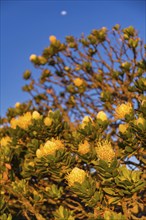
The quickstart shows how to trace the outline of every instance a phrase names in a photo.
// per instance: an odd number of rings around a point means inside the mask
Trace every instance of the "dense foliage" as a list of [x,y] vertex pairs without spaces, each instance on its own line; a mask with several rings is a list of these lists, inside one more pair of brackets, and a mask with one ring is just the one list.
[[98,30],[94,30],[86,38],[83,34],[80,39],[76,39],[72,36],[68,36],[63,44],[54,36],[50,36],[50,45],[42,51],[42,55],[38,56],[33,53],[29,58],[40,73],[39,79],[27,69],[22,77],[30,83],[22,88],[27,92],[33,97],[26,103],[16,103],[14,107],[8,109],[6,117],[1,119],[1,131],[0,135],[1,141],[0,153],[1,161],[0,181],[1,187],[1,198],[0,207],[2,220],[31,220],[86,220],[127,220],[146,219],[146,183],[146,99],[145,95],[146,89],[146,46],[138,36],[137,32],[132,26],[122,29],[116,24],[110,32],[104,27]]

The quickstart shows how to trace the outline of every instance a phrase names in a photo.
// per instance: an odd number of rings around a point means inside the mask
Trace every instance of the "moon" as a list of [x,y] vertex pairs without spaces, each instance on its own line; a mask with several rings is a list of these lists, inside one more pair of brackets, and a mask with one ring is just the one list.
[[61,10],[61,15],[63,16],[67,15],[67,11],[63,10],[62,12]]

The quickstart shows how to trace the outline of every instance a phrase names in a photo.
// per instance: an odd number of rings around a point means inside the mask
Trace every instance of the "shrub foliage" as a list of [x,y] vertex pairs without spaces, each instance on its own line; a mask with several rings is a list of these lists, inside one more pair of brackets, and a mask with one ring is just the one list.
[[93,31],[87,36],[82,35],[79,39],[68,35],[64,43],[60,42],[55,36],[50,36],[50,45],[45,48],[40,56],[32,54],[30,60],[39,73],[38,78],[27,69],[22,76],[29,82],[22,89],[31,95],[30,101],[23,103],[16,103],[14,107],[8,109],[6,117],[1,119],[1,146],[0,150],[1,164],[0,178],[1,188],[1,198],[0,207],[2,220],[31,220],[86,220],[133,220],[146,218],[145,196],[146,188],[146,175],[145,171],[146,165],[146,81],[145,77],[146,65],[146,46],[138,36],[137,32],[132,26],[122,29],[116,24],[111,31],[104,27]]

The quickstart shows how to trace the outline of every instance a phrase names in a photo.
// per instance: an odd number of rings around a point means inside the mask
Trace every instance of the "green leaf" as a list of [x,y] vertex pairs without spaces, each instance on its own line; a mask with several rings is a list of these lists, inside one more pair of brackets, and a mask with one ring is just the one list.
[[110,195],[116,195],[115,191],[113,190],[115,189],[107,188],[103,188],[103,191]]

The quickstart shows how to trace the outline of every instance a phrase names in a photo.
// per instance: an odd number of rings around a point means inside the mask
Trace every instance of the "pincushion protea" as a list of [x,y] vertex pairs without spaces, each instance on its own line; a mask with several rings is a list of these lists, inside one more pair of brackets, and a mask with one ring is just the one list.
[[106,140],[104,141],[100,141],[97,143],[97,147],[95,147],[96,153],[98,158],[102,160],[104,160],[108,162],[111,162],[115,156],[115,153],[112,147],[110,142]]

